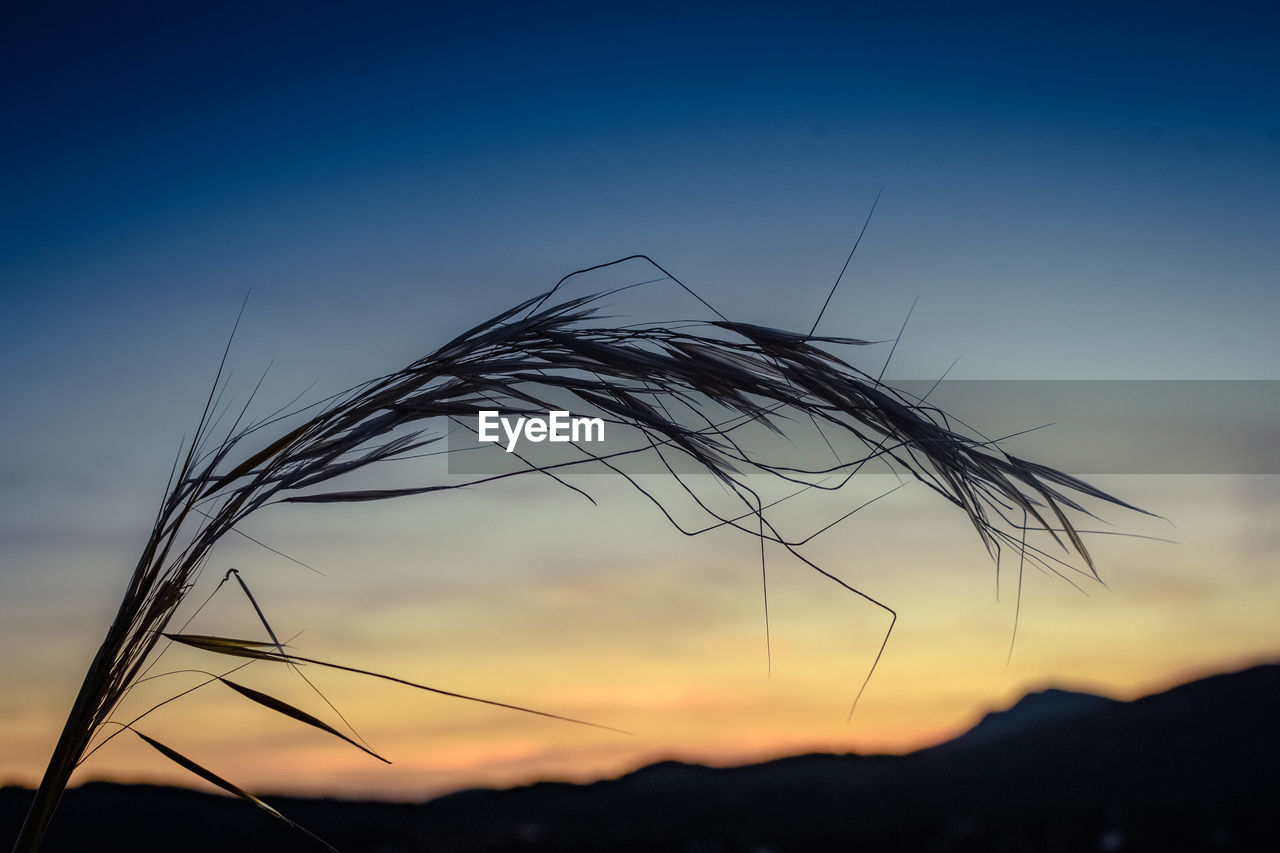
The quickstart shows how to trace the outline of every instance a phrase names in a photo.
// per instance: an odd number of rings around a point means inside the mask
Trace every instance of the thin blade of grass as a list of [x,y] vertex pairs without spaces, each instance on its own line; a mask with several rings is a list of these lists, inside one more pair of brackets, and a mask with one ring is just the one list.
[[262,800],[166,745],[134,729],[135,734],[163,755],[184,768],[236,797],[254,805],[298,831],[308,836],[334,853],[342,853],[334,847],[305,828],[296,823]]
[[224,678],[218,678],[222,683],[249,699],[270,709],[328,733],[353,745],[375,758],[388,764],[392,762],[337,730],[318,718],[292,705],[270,695]]
[[[164,634],[168,639],[208,651],[226,655],[287,663],[293,662],[306,663],[386,680],[441,695],[591,727],[629,735],[630,732],[601,724],[525,707],[441,689],[372,671],[294,655],[284,655],[246,646],[261,646],[265,644],[219,638],[207,638],[198,635]],[[222,641],[210,643],[208,639]]]
[[264,649],[276,648],[276,643],[204,635],[163,633],[166,638],[178,643],[199,649],[233,656],[267,660],[290,660],[293,656],[285,656]]
[[134,729],[136,735],[166,757],[193,773],[236,797],[252,803],[277,818],[287,820],[280,812],[254,795],[246,791],[166,745]]

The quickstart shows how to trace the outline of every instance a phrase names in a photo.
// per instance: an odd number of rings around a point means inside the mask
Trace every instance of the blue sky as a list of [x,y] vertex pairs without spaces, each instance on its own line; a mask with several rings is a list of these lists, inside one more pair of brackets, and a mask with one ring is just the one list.
[[[6,712],[31,722],[30,740],[43,738],[96,633],[55,634],[52,625],[97,625],[118,593],[180,437],[191,427],[240,302],[252,292],[230,364],[245,387],[272,361],[262,398],[282,402],[313,384],[318,395],[399,366],[459,330],[545,288],[569,270],[639,251],[649,253],[728,313],[748,321],[807,328],[880,189],[878,210],[822,330],[871,338],[892,336],[915,297],[920,298],[890,375],[931,378],[961,357],[953,376],[976,378],[1276,378],[1280,204],[1280,12],[1260,4],[1192,10],[1179,5],[867,5],[705,6],[346,4],[137,4],[35,6],[6,11],[0,34],[0,391],[8,402],[0,429],[0,636],[15,655],[13,679],[32,688]],[[1262,528],[1275,486],[1187,481],[1132,485],[1206,519],[1205,544],[1243,536],[1246,581],[1228,573],[1214,601],[1276,601],[1256,592],[1275,553]],[[1257,654],[1277,639],[1246,619],[1234,644],[1131,664],[1107,682],[1127,690],[1143,667],[1164,673]],[[1046,650],[1041,664],[976,684],[964,708],[1092,665]],[[672,290],[658,308],[678,318],[698,307]],[[1149,617],[1167,631],[1186,615],[1173,605]],[[396,579],[393,548],[376,559]],[[946,726],[922,711],[921,732]],[[408,509],[387,515],[414,529]],[[1041,625],[1070,621],[1055,610]]]
[[[891,327],[915,292],[924,294],[921,334],[932,339],[931,316],[978,323],[993,310],[1011,322],[1041,309],[1075,331],[1088,321],[1135,336],[1134,320],[1240,338],[1257,359],[1257,304],[1275,305],[1271,284],[1280,126],[1274,100],[1273,12],[1240,10],[1189,17],[1120,10],[948,12],[924,7],[709,11],[669,8],[462,11],[410,6],[319,4],[195,12],[156,4],[34,17],[8,29],[0,264],[11,319],[56,301],[59,318],[134,306],[145,315],[175,301],[226,310],[248,287],[340,300],[358,286],[401,298],[466,290],[480,313],[581,264],[638,250],[656,253],[707,286],[752,288],[748,307],[771,287],[810,286],[816,303],[878,188],[887,195],[847,303]],[[1177,357],[1177,342],[1161,338],[1134,355],[1148,374]],[[1184,367],[1227,376],[1235,367],[1224,358]],[[812,309],[795,299],[794,325]],[[1086,361],[1088,375],[1104,375],[1105,365]]]

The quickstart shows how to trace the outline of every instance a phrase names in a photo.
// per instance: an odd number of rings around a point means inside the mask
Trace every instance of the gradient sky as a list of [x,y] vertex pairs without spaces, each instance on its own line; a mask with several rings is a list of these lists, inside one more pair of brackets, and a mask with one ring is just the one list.
[[[281,404],[313,384],[313,398],[394,368],[581,266],[645,251],[740,320],[807,329],[879,189],[882,201],[822,330],[870,338],[891,337],[920,296],[889,375],[933,378],[960,355],[954,378],[1279,379],[1280,12],[1247,6],[1208,11],[1073,4],[1069,9],[804,6],[691,11],[679,5],[442,8],[426,4],[154,4],[25,6],[2,13],[0,107],[0,629],[0,781],[35,782],[135,559],[179,440],[192,428],[241,300],[252,291],[230,363],[241,395],[271,362],[261,399]],[[1083,595],[1046,577],[1028,577],[1018,644],[1006,667],[1013,589],[996,598],[993,567],[963,520],[924,493],[904,490],[814,545],[815,556],[904,615],[853,723],[843,717],[883,630],[883,616],[779,558],[772,590],[774,669],[766,678],[757,569],[748,539],[683,539],[635,497],[600,477],[601,509],[535,483],[381,506],[264,513],[249,531],[327,573],[323,579],[245,543],[230,543],[214,562],[240,566],[284,633],[302,631],[300,651],[450,688],[598,720],[637,732],[627,739],[334,677],[321,683],[394,768],[226,696],[196,694],[155,717],[151,732],[249,788],[406,797],[479,783],[598,778],[667,755],[727,763],[808,748],[904,750],[942,738],[1033,687],[1062,683],[1131,697],[1189,676],[1280,656],[1277,477],[1099,477],[1099,483],[1173,523],[1109,514],[1120,529],[1178,539],[1179,545],[1107,538],[1095,547],[1108,586]],[[82,776],[192,781],[142,746],[112,744]],[[251,630],[242,601],[222,595],[202,619],[209,634]],[[306,700],[288,680],[263,673],[258,686]],[[698,306],[670,291],[669,316],[692,316]]]

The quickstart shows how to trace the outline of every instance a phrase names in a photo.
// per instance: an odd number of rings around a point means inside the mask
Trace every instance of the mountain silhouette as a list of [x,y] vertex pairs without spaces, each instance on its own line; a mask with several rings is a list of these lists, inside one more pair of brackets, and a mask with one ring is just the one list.
[[[737,768],[712,768],[672,761],[646,767],[617,779],[584,785],[545,782],[506,790],[469,790],[417,805],[269,797],[282,811],[347,853],[438,851],[674,851],[684,853],[854,850],[901,851],[1151,851],[1268,849],[1274,841],[1273,816],[1280,792],[1280,665],[1272,664],[1203,679],[1130,702],[1055,689],[1030,694],[1008,709],[989,714],[963,736],[904,756],[802,755]],[[181,789],[90,783],[68,792],[45,847],[46,853],[69,851],[314,851],[324,849],[238,801]],[[30,791],[0,789],[0,823],[15,837]]]
[[1023,732],[1060,722],[1118,704],[1117,700],[1094,694],[1050,688],[1026,694],[1008,709],[989,712],[971,729],[951,743],[970,745],[980,743],[988,743]]

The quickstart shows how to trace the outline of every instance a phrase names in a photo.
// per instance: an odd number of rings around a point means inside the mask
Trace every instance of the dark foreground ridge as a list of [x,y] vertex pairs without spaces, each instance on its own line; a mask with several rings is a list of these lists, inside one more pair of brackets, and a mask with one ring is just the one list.
[[[583,785],[541,783],[516,789],[465,791],[419,805],[267,798],[285,813],[347,853],[530,851],[667,851],[683,853],[766,853],[770,851],[1148,851],[1273,849],[1280,788],[1280,663],[1204,679],[1129,703],[1054,689],[1030,695],[1008,710],[993,714],[955,741],[904,756],[804,755],[740,768],[716,769],[673,762],[657,764],[612,781]],[[241,802],[182,789],[91,783],[68,792],[45,845],[46,853],[70,851],[309,853],[323,849]],[[0,821],[6,846],[16,834],[31,791],[0,789]]]

